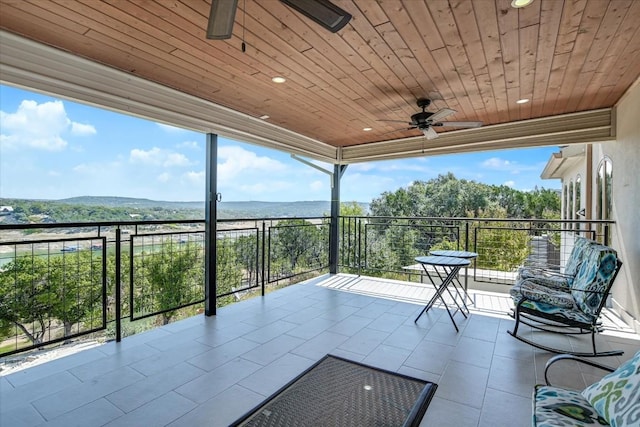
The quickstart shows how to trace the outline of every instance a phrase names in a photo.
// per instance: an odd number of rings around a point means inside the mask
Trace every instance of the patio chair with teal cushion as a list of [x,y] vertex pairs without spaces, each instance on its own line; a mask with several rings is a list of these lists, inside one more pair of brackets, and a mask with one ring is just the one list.
[[[536,385],[533,394],[533,419],[532,426],[537,427],[582,427],[593,426],[636,427],[640,426],[640,350],[635,356],[616,369],[574,356],[565,354],[553,357],[547,363],[545,369],[545,377],[546,385]],[[554,364],[563,360],[571,360],[601,369],[610,373],[597,382],[581,391],[577,391],[552,385],[548,378],[549,368]]]
[[592,244],[598,244],[594,241],[580,236],[576,236],[571,253],[567,259],[562,272],[555,269],[549,268],[549,266],[531,265],[526,265],[519,268],[517,276],[517,281],[528,280],[533,280],[537,283],[546,286],[558,289],[569,289],[584,259],[585,250]]
[[[596,350],[595,334],[601,330],[600,314],[605,305],[607,297],[622,263],[617,257],[616,251],[609,247],[592,242],[583,248],[578,270],[568,286],[553,286],[530,277],[519,281],[509,290],[515,306],[513,315],[516,321],[513,331],[508,331],[512,336],[528,344],[547,351],[558,353],[569,353],[578,356],[606,356],[619,355],[624,352],[617,350],[600,352]],[[565,334],[591,334],[592,352],[578,352],[567,349],[560,349],[547,346],[518,334],[520,322],[542,331]]]

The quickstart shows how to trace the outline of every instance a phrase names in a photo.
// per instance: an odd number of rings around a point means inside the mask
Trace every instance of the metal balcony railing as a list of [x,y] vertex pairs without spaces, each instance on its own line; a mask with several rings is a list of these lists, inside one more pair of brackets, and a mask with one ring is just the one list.
[[[157,221],[0,225],[0,356],[7,355],[88,335],[99,333],[116,339],[157,323],[165,324],[181,315],[192,315],[200,311],[205,297],[205,253],[203,220],[183,220],[179,221]],[[256,294],[264,295],[266,287],[287,284],[304,275],[328,269],[328,254],[329,218],[272,218],[274,219],[222,220],[217,223],[216,250],[216,297],[219,307]]]
[[[205,233],[203,220],[0,225],[0,356],[95,334],[117,339],[158,323],[165,324],[176,318],[201,312],[205,294]],[[436,249],[463,249],[479,253],[472,270],[474,280],[510,284],[518,266],[527,263],[546,263],[559,270],[571,250],[573,236],[581,235],[609,243],[611,221],[566,221],[498,219],[443,218],[348,217],[339,217],[339,266],[343,272],[416,281],[420,271],[410,269],[415,257]],[[216,298],[218,307],[298,281],[310,275],[329,272],[330,217],[307,218],[236,219],[218,221],[216,237]]]
[[476,252],[478,256],[470,269],[474,281],[512,285],[518,267],[524,264],[545,264],[547,268],[561,270],[565,260],[570,254],[575,236],[579,235],[608,244],[610,240],[610,227],[613,221],[593,221],[518,219],[433,218],[419,217],[389,217],[351,216],[340,218],[340,266],[342,270],[362,275],[377,276],[405,280],[418,280],[421,270],[412,268],[415,257],[426,254],[433,250],[462,250]]

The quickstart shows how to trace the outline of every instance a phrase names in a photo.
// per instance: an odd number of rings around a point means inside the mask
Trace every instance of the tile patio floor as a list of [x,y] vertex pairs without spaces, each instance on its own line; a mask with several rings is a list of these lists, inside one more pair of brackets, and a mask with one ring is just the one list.
[[[505,332],[514,324],[503,312],[509,298],[503,294],[473,293],[477,306],[466,321],[459,313],[455,318],[461,329],[456,333],[445,311],[437,306],[414,323],[414,319],[421,309],[421,285],[344,275],[326,276],[220,309],[216,317],[197,316],[124,339],[121,343],[110,342],[72,355],[0,377],[0,427],[36,426],[227,426],[327,353],[337,355],[435,382],[439,387],[420,426],[485,427],[530,427],[532,386],[543,381],[543,366],[550,356],[516,340]],[[601,348],[612,347],[625,349],[625,356],[599,360],[616,366],[640,349],[640,336],[629,333],[611,317],[607,321],[613,330],[598,337]],[[595,371],[568,364],[555,375],[558,384],[582,388],[597,378]],[[568,345],[580,345],[584,338],[551,337]],[[399,293],[401,301],[389,299],[389,290]],[[404,291],[417,293],[409,299]]]

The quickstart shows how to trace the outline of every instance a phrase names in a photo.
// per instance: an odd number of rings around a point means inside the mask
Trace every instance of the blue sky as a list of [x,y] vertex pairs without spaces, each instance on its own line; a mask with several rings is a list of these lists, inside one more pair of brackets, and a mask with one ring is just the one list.
[[[77,196],[122,196],[174,201],[204,201],[205,157],[205,135],[40,94],[0,85],[0,198],[58,199]],[[535,187],[560,188],[560,180],[540,180],[540,174],[552,152],[558,151],[558,146],[533,149],[492,151],[479,153],[416,158],[350,165],[341,181],[343,201],[369,202],[386,191],[394,191],[417,180],[428,180],[449,171],[457,177],[489,184],[507,185],[519,190],[529,190]],[[287,153],[221,138],[218,151],[218,191],[222,193],[223,201],[293,201],[330,199],[330,182],[328,176],[291,158]],[[332,165],[317,163],[331,171]]]

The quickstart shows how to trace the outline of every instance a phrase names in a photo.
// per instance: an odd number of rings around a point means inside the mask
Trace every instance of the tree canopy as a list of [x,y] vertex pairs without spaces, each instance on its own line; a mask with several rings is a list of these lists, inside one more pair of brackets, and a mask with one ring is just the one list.
[[450,172],[428,181],[415,181],[406,188],[401,188],[393,192],[385,192],[379,197],[372,200],[370,207],[371,215],[375,216],[414,217],[488,217],[494,215],[505,218],[532,218],[549,219],[560,218],[561,206],[560,196],[556,190],[535,188],[531,191],[519,191],[505,185],[498,186],[485,184],[470,180],[458,179]]

